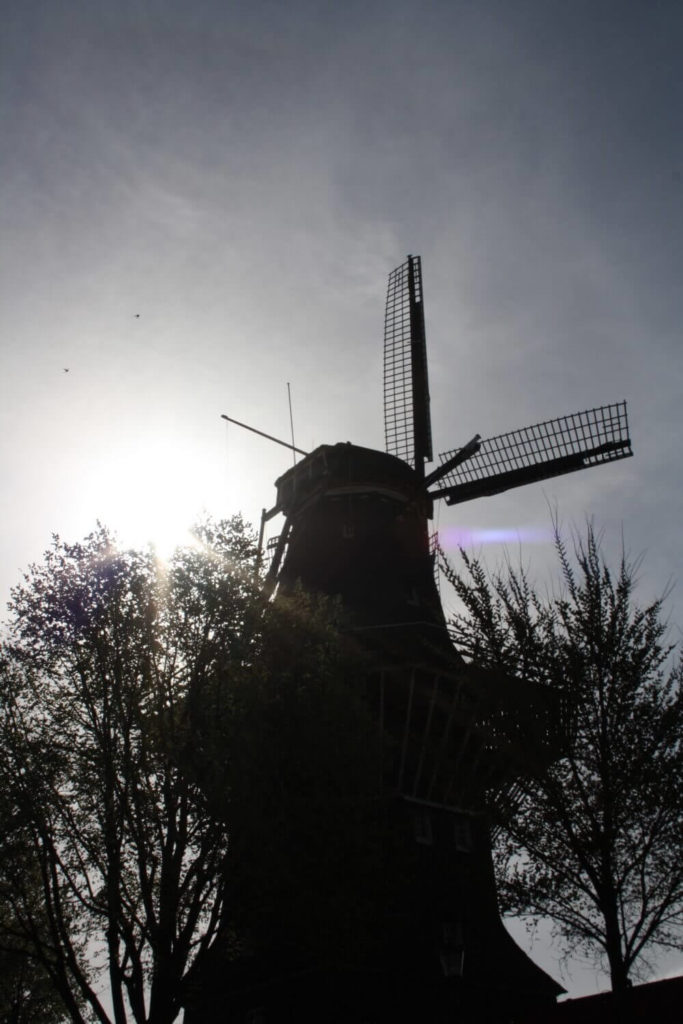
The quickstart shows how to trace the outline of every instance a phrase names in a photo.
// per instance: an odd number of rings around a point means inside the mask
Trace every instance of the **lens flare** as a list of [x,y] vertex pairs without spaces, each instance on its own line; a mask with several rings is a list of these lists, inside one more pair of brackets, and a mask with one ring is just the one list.
[[540,544],[547,543],[553,539],[553,531],[546,527],[526,527],[472,528],[455,526],[439,529],[439,542],[444,550],[454,550],[460,548],[468,549],[495,544],[503,545],[508,544]]

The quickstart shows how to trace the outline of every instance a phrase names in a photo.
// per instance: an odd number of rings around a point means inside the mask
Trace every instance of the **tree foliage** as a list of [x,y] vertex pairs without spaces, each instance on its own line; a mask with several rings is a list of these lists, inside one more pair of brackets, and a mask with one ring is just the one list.
[[0,784],[6,828],[0,838],[0,949],[37,967],[58,994],[71,1020],[171,1022],[180,1010],[184,977],[214,939],[223,909],[228,832],[226,824],[210,812],[204,792],[180,766],[178,752],[188,747],[188,706],[213,676],[243,662],[248,620],[258,614],[252,570],[253,540],[240,519],[213,526],[207,522],[197,530],[197,547],[180,550],[168,567],[158,563],[153,554],[118,550],[110,533],[101,526],[81,544],[68,545],[56,537],[42,564],[32,566],[12,595],[9,637],[3,648],[0,669]]
[[557,593],[541,596],[522,567],[489,574],[481,562],[461,552],[463,570],[459,573],[443,558],[443,569],[463,606],[450,625],[459,650],[476,662],[553,687],[560,699],[564,742],[553,764],[540,778],[520,780],[516,806],[504,822],[498,857],[500,895],[504,908],[512,914],[552,918],[568,950],[601,954],[608,963],[613,989],[620,990],[653,946],[683,948],[683,674],[666,640],[661,598],[642,608],[635,600],[637,566],[623,556],[615,574],[609,569],[591,524],[584,539],[575,540],[573,555],[557,530],[555,543],[562,583]]
[[178,550],[167,566],[151,552],[122,551],[102,526],[78,545],[58,540],[12,593],[10,631],[0,666],[0,809],[7,826],[0,837],[0,945],[23,971],[36,971],[31,990],[36,999],[42,983],[60,998],[63,1016],[77,1022],[169,1024],[215,970],[224,974],[225,958],[277,956],[280,970],[353,959],[374,938],[392,900],[386,836],[378,799],[380,740],[363,698],[364,667],[339,630],[340,607],[297,591],[268,601],[253,570],[254,543],[242,520],[203,523],[197,530],[197,546]]
[[[60,1024],[65,1018],[63,1005],[48,975],[34,955],[30,943],[20,941],[8,903],[0,889],[0,1023],[5,1024]],[[24,864],[22,883],[25,898],[32,908],[34,915],[39,914],[42,898],[40,878],[30,876],[30,855],[9,840],[16,837],[16,822],[13,818],[11,795],[6,792],[0,794],[0,863],[10,857]]]

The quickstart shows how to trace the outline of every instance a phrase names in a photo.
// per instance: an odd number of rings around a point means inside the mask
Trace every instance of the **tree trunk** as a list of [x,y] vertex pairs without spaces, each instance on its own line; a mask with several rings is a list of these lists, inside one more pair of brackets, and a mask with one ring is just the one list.
[[608,958],[612,991],[616,993],[625,992],[629,987],[628,969],[623,954],[616,902],[612,894],[603,907],[603,911],[605,923],[606,950]]

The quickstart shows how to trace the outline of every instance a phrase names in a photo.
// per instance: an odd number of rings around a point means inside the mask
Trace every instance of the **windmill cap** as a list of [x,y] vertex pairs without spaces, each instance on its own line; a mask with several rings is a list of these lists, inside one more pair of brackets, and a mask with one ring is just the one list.
[[413,469],[401,459],[382,451],[357,446],[347,442],[320,446],[277,479],[275,483],[278,494],[278,507],[287,513],[320,490],[345,489],[366,489],[370,492],[384,491],[400,500],[408,501],[424,493],[423,483]]

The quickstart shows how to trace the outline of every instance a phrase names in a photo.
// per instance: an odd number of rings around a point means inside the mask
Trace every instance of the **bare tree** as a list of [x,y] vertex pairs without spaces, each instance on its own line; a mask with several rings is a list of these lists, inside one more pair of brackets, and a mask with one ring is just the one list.
[[198,528],[198,548],[179,551],[168,567],[158,563],[153,554],[120,551],[108,531],[101,526],[81,544],[69,545],[56,538],[42,564],[33,566],[12,595],[10,631],[0,666],[0,783],[7,826],[0,841],[0,948],[36,965],[58,993],[67,1016],[74,1021],[171,1023],[180,1011],[185,978],[215,938],[223,908],[228,834],[226,824],[209,812],[203,791],[179,766],[179,753],[194,743],[188,712],[193,696],[215,672],[239,671],[256,602],[252,570],[253,540],[240,519]]
[[556,595],[540,596],[521,567],[489,574],[481,562],[461,552],[463,570],[459,573],[442,557],[443,570],[465,608],[451,622],[454,641],[468,658],[546,684],[558,693],[563,711],[563,746],[554,763],[541,778],[520,780],[518,804],[502,826],[498,860],[501,902],[510,914],[552,918],[568,949],[605,956],[614,991],[624,990],[636,965],[653,946],[683,948],[683,674],[665,640],[667,627],[662,615],[662,598],[642,608],[634,599],[637,567],[623,555],[615,575],[608,567],[591,524],[584,539],[575,542],[573,555],[557,530],[555,540],[562,586]]

